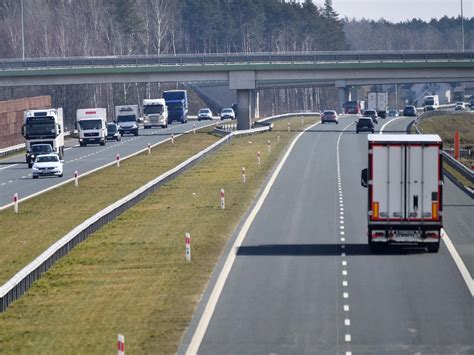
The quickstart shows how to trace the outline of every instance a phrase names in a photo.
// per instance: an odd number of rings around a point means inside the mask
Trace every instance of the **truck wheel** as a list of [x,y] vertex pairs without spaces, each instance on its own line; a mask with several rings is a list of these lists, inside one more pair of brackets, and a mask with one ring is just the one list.
[[33,164],[34,163],[28,163],[28,168],[32,168]]
[[359,132],[360,131],[356,129],[356,133],[358,134]]
[[429,253],[438,253],[439,249],[439,243],[435,243],[437,244],[431,244],[427,245],[427,249]]
[[135,131],[134,134],[134,136],[138,136],[138,131]]
[[33,174],[33,179],[37,179],[39,177],[34,175]]
[[101,146],[105,146],[105,141],[101,141],[100,144]]

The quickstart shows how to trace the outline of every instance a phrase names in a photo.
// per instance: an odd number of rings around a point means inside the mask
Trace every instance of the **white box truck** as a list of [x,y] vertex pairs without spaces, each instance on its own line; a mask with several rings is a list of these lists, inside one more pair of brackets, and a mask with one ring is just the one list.
[[386,92],[370,92],[368,93],[367,108],[369,110],[373,110],[377,111],[378,116],[382,118],[386,118],[387,114],[388,106],[388,93]]
[[165,129],[168,125],[168,110],[165,99],[161,98],[159,99],[144,99],[142,103],[142,107],[144,127],[146,129],[157,126],[160,126]]
[[62,108],[56,109],[30,110],[24,111],[24,123],[22,127],[22,134],[25,139],[26,155],[26,160],[28,167],[32,166],[36,156],[40,153],[44,153],[49,152],[43,148],[47,145],[51,146],[51,151],[57,153],[62,160],[64,156],[64,135],[63,112]]
[[115,120],[119,127],[119,131],[121,135],[128,133],[135,135],[133,136],[138,136],[139,122],[139,109],[138,105],[123,105],[121,106],[115,106]]
[[106,108],[90,108],[86,109],[78,109],[76,113],[77,126],[80,146],[83,147],[89,144],[96,144],[105,145],[107,134],[107,113]]
[[398,244],[419,245],[427,248],[429,252],[438,252],[440,242],[442,223],[443,184],[442,165],[442,139],[437,135],[390,135],[368,134],[368,168],[361,171],[361,185],[368,188],[368,243],[372,251],[381,246],[392,244]]
[[439,96],[437,95],[428,95],[424,97],[423,107],[424,105],[424,111],[437,110],[439,107]]

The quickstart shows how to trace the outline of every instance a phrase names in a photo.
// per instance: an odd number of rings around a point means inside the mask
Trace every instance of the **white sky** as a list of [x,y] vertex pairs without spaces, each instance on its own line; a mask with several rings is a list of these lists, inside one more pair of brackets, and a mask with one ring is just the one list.
[[[376,20],[383,18],[392,22],[398,22],[418,18],[428,21],[432,18],[440,18],[446,15],[449,17],[456,17],[460,15],[461,9],[461,0],[333,0],[333,6],[342,18],[346,17],[359,19],[364,18],[372,20]],[[474,0],[462,0],[463,8],[464,18],[469,18],[473,17]],[[313,0],[313,2],[321,6],[324,4],[324,0]]]

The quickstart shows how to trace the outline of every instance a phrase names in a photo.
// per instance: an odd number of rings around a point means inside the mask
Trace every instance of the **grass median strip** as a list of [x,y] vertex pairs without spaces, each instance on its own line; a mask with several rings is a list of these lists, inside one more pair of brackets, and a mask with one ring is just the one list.
[[[239,220],[254,198],[266,176],[274,165],[295,133],[286,131],[287,119],[276,123],[274,132],[237,138],[176,179],[167,184],[83,242],[45,274],[27,293],[0,316],[0,341],[3,352],[30,353],[41,347],[43,353],[103,353],[115,351],[117,333],[125,334],[127,353],[176,353],[179,342],[218,258]],[[184,232],[190,232],[192,240],[192,262],[185,262]],[[219,197],[220,187],[225,189],[226,209],[221,211]],[[242,184],[240,173],[242,165],[246,168],[247,182]],[[305,125],[313,124],[319,117],[306,118]],[[299,120],[293,120],[292,127],[303,127]],[[261,152],[261,164],[257,165],[256,152]],[[273,144],[270,154],[267,147],[268,139]]]
[[[174,144],[164,143],[153,149],[151,154],[144,153],[130,159],[121,161],[120,168],[112,166],[90,175],[82,177],[78,189],[70,183],[24,202],[20,203],[20,213],[16,216],[11,208],[0,212],[0,251],[0,284],[4,283],[23,267],[33,260],[51,245],[83,221],[107,206],[116,201],[215,142],[220,138],[211,134],[213,128],[206,128],[195,134],[188,134],[177,138]],[[29,179],[28,183],[37,183]]]

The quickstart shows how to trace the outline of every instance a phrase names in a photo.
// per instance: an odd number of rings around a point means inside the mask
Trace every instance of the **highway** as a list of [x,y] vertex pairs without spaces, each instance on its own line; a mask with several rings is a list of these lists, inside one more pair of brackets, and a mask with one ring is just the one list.
[[31,171],[25,162],[24,154],[17,155],[13,157],[0,160],[0,208],[12,202],[13,194],[18,193],[20,199],[24,198],[37,192],[46,189],[70,179],[74,176],[74,171],[77,170],[80,175],[114,161],[118,153],[121,158],[146,148],[149,143],[153,145],[170,137],[172,133],[177,134],[192,130],[193,124],[198,128],[209,124],[209,121],[204,121],[198,122],[197,120],[182,124],[176,123],[168,126],[168,129],[140,129],[139,136],[124,135],[121,141],[108,141],[105,146],[95,145],[89,145],[86,147],[78,147],[78,139],[72,139],[66,142],[64,162],[64,175],[62,178],[54,177],[44,177],[33,180],[31,175]]
[[[259,209],[249,226],[243,223],[242,230],[248,227],[247,233],[237,230],[226,253],[219,262],[179,349],[179,353],[232,354],[468,354],[474,353],[474,307],[473,297],[446,243],[442,243],[439,254],[431,254],[417,248],[395,248],[379,254],[371,254],[366,243],[366,213],[367,190],[360,186],[360,172],[367,164],[367,134],[355,134],[354,118],[342,118],[339,125],[317,125],[302,135],[289,155],[264,200],[255,203]],[[473,271],[473,201],[445,178],[445,230],[471,275]],[[385,131],[404,133],[410,118],[400,118],[385,127]],[[377,130],[387,121],[380,120]]]

